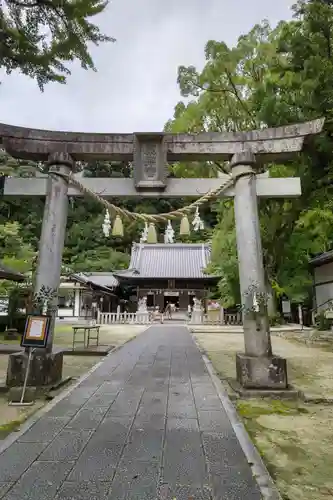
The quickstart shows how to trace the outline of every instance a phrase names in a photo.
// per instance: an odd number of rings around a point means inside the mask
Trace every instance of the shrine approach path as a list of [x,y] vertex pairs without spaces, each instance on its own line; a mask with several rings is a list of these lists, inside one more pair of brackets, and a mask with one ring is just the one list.
[[0,498],[4,500],[171,500],[242,500],[258,500],[262,498],[250,468],[199,351],[186,327],[164,325],[151,327],[120,349],[110,354],[78,385],[55,404],[51,403],[37,421],[17,437],[0,455]]

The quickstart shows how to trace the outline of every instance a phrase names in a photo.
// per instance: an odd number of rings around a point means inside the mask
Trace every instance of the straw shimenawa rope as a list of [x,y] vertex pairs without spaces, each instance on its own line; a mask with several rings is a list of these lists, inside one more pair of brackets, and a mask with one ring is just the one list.
[[130,211],[119,207],[109,202],[103,197],[87,188],[79,181],[75,178],[72,172],[67,176],[64,175],[57,172],[52,172],[52,175],[64,177],[82,193],[87,195],[103,205],[111,214],[132,220],[138,220],[149,223],[166,223],[170,220],[175,220],[186,216],[199,207],[215,198],[234,185],[235,178],[230,175],[228,177],[219,187],[214,190],[209,191],[194,202],[189,205],[177,210],[159,214],[145,214]]
[[178,210],[171,211],[167,213],[155,214],[138,213],[129,211],[119,207],[109,202],[101,196],[82,185],[71,173],[68,178],[69,182],[79,189],[78,190],[94,199],[101,204],[113,214],[117,216],[117,215],[130,220],[138,220],[149,223],[167,223],[168,220],[176,220],[191,213],[195,209],[201,206],[220,195],[234,184],[234,178],[228,175],[228,178],[224,183],[214,190],[209,191],[194,202],[189,205]]

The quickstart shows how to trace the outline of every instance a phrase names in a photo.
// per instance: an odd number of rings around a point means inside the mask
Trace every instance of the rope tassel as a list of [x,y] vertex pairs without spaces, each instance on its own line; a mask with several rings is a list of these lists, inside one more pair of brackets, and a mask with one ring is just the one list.
[[181,221],[180,225],[180,229],[179,234],[182,235],[190,235],[190,226],[189,221],[187,215],[184,215]]
[[124,232],[123,223],[121,217],[118,215],[117,215],[114,221],[112,232],[112,236],[117,236],[122,237],[124,236]]
[[158,243],[157,242],[157,233],[156,228],[154,223],[150,223],[149,226],[147,234],[147,243],[152,244]]

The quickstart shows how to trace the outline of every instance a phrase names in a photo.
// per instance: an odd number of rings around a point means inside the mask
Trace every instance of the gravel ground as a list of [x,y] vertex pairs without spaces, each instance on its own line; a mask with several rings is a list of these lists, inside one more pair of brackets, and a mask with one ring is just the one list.
[[[264,458],[265,462],[281,493],[284,500],[327,500],[333,498],[333,480],[331,470],[331,464],[333,460],[333,406],[321,404],[307,404],[270,400],[253,399],[240,401],[235,403],[242,418],[253,440]],[[290,383],[304,391],[308,395],[315,397],[333,397],[333,353],[329,345],[305,344],[301,338],[294,334],[291,339],[272,336],[273,352],[287,358]],[[210,332],[194,334],[195,339],[207,353],[221,378],[235,377],[235,353],[243,350],[243,337],[239,334]]]

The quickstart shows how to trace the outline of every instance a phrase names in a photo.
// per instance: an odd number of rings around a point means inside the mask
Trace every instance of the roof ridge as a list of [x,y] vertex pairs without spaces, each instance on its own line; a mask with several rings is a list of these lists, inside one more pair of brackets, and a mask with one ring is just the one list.
[[106,275],[108,276],[113,274],[113,272],[111,271],[92,271],[88,273],[90,274],[88,275],[98,275],[103,276],[101,275]]
[[136,244],[136,247],[138,247],[142,249],[151,248],[158,248],[156,247],[169,248],[179,247],[188,248],[197,248],[208,247],[210,246],[209,242],[202,242],[200,243],[156,243],[152,244],[148,243],[144,243]]

